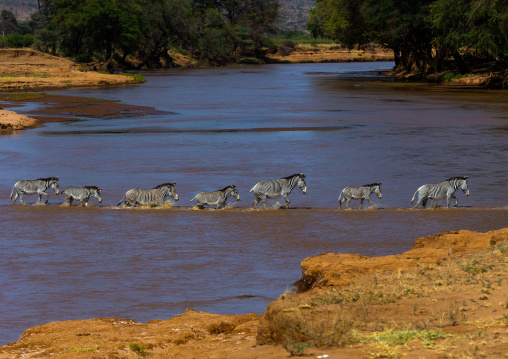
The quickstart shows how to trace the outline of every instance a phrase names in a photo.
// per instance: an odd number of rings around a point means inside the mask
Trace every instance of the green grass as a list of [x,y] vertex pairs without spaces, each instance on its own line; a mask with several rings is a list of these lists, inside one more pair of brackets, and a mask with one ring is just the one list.
[[143,346],[137,343],[131,343],[129,346],[130,349],[138,355],[142,357],[148,356],[150,353],[146,351],[146,347]]
[[146,79],[140,74],[124,73],[120,73],[120,75],[126,76],[132,78],[134,82],[134,83],[138,84],[141,83],[145,83],[146,81]]
[[467,73],[469,74],[455,74],[451,72],[448,72],[441,77],[441,81],[443,82],[450,81],[455,79],[459,79],[471,76],[473,74]]
[[71,352],[93,352],[97,350],[97,348],[81,348],[83,349],[77,348],[72,348],[68,350]]
[[18,93],[6,96],[4,99],[6,101],[21,101],[37,99],[41,98],[47,95],[43,92],[35,93],[37,92],[27,92],[25,93]]
[[405,345],[411,341],[416,339],[420,339],[426,347],[430,347],[434,346],[437,340],[453,336],[443,332],[440,330],[418,330],[408,329],[402,330],[390,329],[380,333],[376,333],[374,336],[361,339],[360,341],[365,343],[372,342],[386,344],[390,346],[401,345]]

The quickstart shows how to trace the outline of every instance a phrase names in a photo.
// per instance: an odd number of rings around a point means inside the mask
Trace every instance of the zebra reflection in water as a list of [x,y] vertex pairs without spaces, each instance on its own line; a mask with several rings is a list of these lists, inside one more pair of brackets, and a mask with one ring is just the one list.
[[421,203],[424,208],[426,207],[428,199],[435,200],[442,200],[446,198],[447,204],[447,208],[449,208],[451,198],[456,199],[455,207],[458,207],[458,199],[455,195],[455,193],[459,188],[464,192],[466,196],[470,195],[467,183],[469,177],[465,176],[463,177],[452,177],[438,184],[426,184],[422,186],[416,191],[411,200],[411,204],[414,202],[416,194],[418,194],[418,200],[412,208],[416,208]]

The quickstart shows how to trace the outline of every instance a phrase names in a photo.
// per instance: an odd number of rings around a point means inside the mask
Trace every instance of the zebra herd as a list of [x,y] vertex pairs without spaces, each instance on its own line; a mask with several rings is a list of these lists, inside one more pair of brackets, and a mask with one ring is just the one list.
[[[294,188],[298,186],[304,194],[308,193],[305,181],[305,176],[302,172],[276,180],[260,181],[249,191],[254,193],[255,199],[252,208],[261,202],[262,206],[266,209],[266,198],[274,199],[282,196],[285,200],[283,207],[289,208],[289,195]],[[455,199],[455,208],[459,204],[455,192],[460,189],[469,197],[469,190],[467,185],[468,177],[452,177],[438,184],[426,184],[417,189],[411,200],[412,205],[418,193],[418,200],[413,208],[421,204],[425,208],[429,199],[434,201],[446,199],[448,209],[450,204],[450,199]],[[175,188],[176,182],[161,184],[150,190],[135,188],[128,190],[117,205],[134,207],[138,205],[145,206],[162,206],[168,195],[178,202],[179,198]],[[51,189],[58,195],[59,191],[58,182],[60,177],[51,177],[32,180],[21,180],[16,182],[11,192],[10,198],[14,204],[19,197],[19,204],[23,204],[23,195],[33,195],[37,194],[39,198],[38,203],[42,203],[42,196],[46,196],[44,204],[48,203],[49,196],[46,190]],[[228,198],[233,195],[237,201],[241,198],[234,184],[214,192],[199,192],[190,202],[195,201],[195,207],[202,209],[206,206],[214,206],[218,209],[224,207]],[[375,193],[381,200],[381,183],[373,183],[357,187],[344,187],[338,198],[340,210],[342,203],[346,202],[346,208],[350,209],[349,204],[351,199],[360,200],[360,210],[365,199],[373,206],[370,196]],[[72,186],[61,192],[66,196],[64,204],[72,205],[73,200],[79,200],[82,207],[88,205],[89,197],[95,197],[100,204],[102,200],[100,194],[102,189],[96,186],[74,187]]]

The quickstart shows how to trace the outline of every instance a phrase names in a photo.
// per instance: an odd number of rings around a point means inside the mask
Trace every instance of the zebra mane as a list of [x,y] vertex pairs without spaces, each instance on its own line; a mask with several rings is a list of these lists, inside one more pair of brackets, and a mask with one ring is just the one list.
[[302,173],[296,173],[298,174],[294,174],[286,177],[280,178],[283,179],[287,179],[287,180],[291,179],[295,177],[300,177],[305,178],[305,175]]
[[448,181],[463,180],[468,180],[468,176],[458,176],[456,177],[450,177],[449,179],[445,180],[445,182]]
[[98,191],[102,191],[101,190],[99,187],[95,186],[84,186],[84,188],[89,189],[94,189]]
[[171,183],[164,183],[159,185],[153,188],[156,189],[160,189],[160,188],[168,186],[172,187],[177,183],[175,182]]
[[234,185],[230,185],[225,187],[224,188],[219,190],[220,192],[224,192],[225,191],[229,188],[236,188],[236,186]]
[[54,180],[58,181],[59,179],[59,177],[50,177],[46,178],[39,178],[35,180],[39,180],[48,182]]
[[381,183],[370,183],[372,184],[368,184],[361,186],[364,187],[370,187],[381,186]]

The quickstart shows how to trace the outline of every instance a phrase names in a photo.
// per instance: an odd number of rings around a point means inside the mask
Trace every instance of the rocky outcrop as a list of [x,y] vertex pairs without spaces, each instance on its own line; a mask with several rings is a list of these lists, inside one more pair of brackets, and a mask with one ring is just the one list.
[[481,249],[504,240],[508,240],[508,228],[499,230],[482,233],[465,230],[457,231],[450,231],[433,236],[417,238],[412,249],[402,254],[379,257],[368,257],[355,254],[341,254],[325,253],[304,259],[301,264],[302,270],[302,278],[295,283],[298,292],[304,292],[314,288],[323,288],[329,286],[342,287],[349,284],[357,278],[366,275],[373,275],[387,271],[398,272],[407,270],[423,263],[436,263],[442,258],[453,254]]

